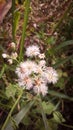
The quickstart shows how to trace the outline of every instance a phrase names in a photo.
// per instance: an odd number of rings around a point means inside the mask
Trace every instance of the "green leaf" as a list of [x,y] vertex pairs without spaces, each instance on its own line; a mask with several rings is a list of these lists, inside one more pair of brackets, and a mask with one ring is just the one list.
[[43,109],[45,113],[50,115],[53,111],[55,107],[52,103],[44,102],[42,102]]
[[53,116],[56,122],[59,123],[65,122],[65,120],[60,112],[56,111],[54,113],[53,111]]
[[[34,99],[33,101],[29,102],[20,112],[13,117],[14,120],[16,124],[17,127],[19,124],[26,115],[27,113],[30,109],[34,103]],[[14,130],[12,126],[11,120],[5,130]]]
[[30,117],[26,115],[23,119],[22,122],[24,125],[28,125],[32,122],[31,121]]
[[60,78],[58,82],[57,82],[55,86],[61,89],[64,89],[65,85],[65,81],[63,77],[61,78]]
[[68,40],[70,41],[66,41],[62,43],[56,47],[55,46],[55,50],[53,51],[57,52],[63,48],[64,47],[69,46],[67,45],[72,45],[73,44],[73,40]]
[[49,94],[53,96],[57,97],[61,99],[61,98],[66,99],[72,101],[73,101],[73,98],[70,97],[62,93],[51,90],[49,90],[48,93]]
[[54,118],[52,118],[48,120],[48,123],[50,127],[50,130],[58,130],[58,124],[56,123]]
[[73,55],[72,55],[68,57],[63,59],[59,59],[54,65],[51,65],[55,68],[58,68],[59,66],[64,64],[70,60],[72,60],[73,56]]
[[3,98],[4,99],[8,99],[5,93],[5,91],[1,90],[0,91],[0,99]]
[[53,55],[61,50],[61,52],[64,47],[65,47],[73,44],[73,40],[68,40],[70,41],[66,41],[62,43],[59,43],[61,44],[57,46],[53,48],[53,47],[47,51],[47,53],[52,55],[53,57]]
[[10,98],[10,97],[14,97],[16,93],[17,88],[16,85],[14,85],[10,84],[6,89],[6,93],[5,91],[7,97]]

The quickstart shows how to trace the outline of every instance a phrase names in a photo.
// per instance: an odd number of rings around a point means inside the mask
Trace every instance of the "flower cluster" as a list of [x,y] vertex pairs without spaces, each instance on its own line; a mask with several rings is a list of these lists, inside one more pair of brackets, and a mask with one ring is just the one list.
[[15,60],[16,60],[18,56],[17,52],[12,52],[11,55],[7,54],[8,53],[3,53],[2,56],[4,59],[7,59],[7,62],[10,64],[12,64],[14,59]]
[[4,53],[2,53],[2,57],[7,60],[8,63],[11,64],[13,63],[13,60],[16,60],[18,56],[17,52],[15,52],[15,50],[16,46],[14,42],[11,42],[8,46],[7,50],[8,49],[12,49],[14,51],[10,53],[12,54]]
[[21,86],[26,89],[29,90],[33,89],[32,90],[35,92],[33,93],[39,94],[41,93],[44,97],[48,92],[48,84],[51,83],[55,84],[56,83],[58,79],[58,75],[55,69],[51,67],[47,67],[46,65],[45,56],[43,53],[42,55],[38,46],[31,45],[33,46],[30,46],[27,48],[25,53],[28,58],[30,57],[30,58],[34,57],[33,59],[35,60],[31,60],[27,59],[26,61],[20,63],[18,67],[16,69],[16,73],[18,76],[18,82],[19,86]]

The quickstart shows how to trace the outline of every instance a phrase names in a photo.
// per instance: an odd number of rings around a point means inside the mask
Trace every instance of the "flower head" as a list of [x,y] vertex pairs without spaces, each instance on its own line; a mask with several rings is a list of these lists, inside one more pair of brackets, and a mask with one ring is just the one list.
[[56,70],[51,67],[47,67],[47,69],[44,74],[44,76],[48,82],[49,83],[53,83],[53,84],[57,83],[58,78],[58,74]]
[[48,92],[48,87],[44,84],[40,84],[40,86],[36,85],[36,87],[35,85],[33,89],[34,93],[39,94],[37,95],[42,94],[44,97]]
[[18,80],[18,82],[19,86],[20,86],[27,89],[28,90],[30,90],[33,86],[33,80],[29,77],[25,76],[27,77],[23,77],[23,78]]
[[40,54],[40,50],[38,46],[36,45],[37,46],[33,45],[28,47],[27,46],[26,53],[27,58],[28,57],[32,57],[36,56]]
[[38,77],[36,76],[34,80],[34,82],[33,91],[37,94],[42,94],[44,96],[47,94],[48,90],[46,83],[43,79],[44,78]]
[[31,75],[32,73],[36,73],[37,71],[37,64],[33,61],[28,61],[30,60],[23,62],[20,63],[19,67],[16,68],[16,72],[19,78],[23,78],[22,77]]

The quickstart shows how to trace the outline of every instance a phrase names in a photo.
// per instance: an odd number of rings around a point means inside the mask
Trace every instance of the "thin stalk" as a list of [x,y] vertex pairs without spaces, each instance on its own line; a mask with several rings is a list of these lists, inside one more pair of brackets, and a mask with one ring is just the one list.
[[24,50],[23,52],[24,46],[24,42],[26,35],[26,30],[28,19],[30,6],[30,0],[25,0],[25,8],[24,15],[25,13],[24,17],[23,30],[21,38],[20,49],[19,57],[19,61],[21,61],[23,58]]
[[44,124],[45,128],[45,130],[49,130],[48,125],[47,118],[46,117],[46,113],[45,115],[44,110],[42,104],[41,96],[39,94],[39,101],[41,112]]
[[60,125],[73,129],[73,126],[72,125],[68,125],[66,124],[60,123]]
[[21,91],[21,93],[17,99],[15,103],[9,113],[7,117],[3,126],[1,130],[5,130],[5,128],[12,114],[12,113],[14,110],[20,99],[23,93],[23,91]]
[[3,75],[7,66],[5,65],[7,64],[4,64],[2,69],[0,73],[0,77],[1,79]]
[[13,42],[15,42],[15,38],[14,27],[14,19],[15,7],[15,0],[12,0],[12,38]]

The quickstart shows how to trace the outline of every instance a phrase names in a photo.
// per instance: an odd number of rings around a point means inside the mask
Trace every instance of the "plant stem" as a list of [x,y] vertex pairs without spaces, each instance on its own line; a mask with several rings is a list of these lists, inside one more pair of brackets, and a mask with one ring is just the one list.
[[1,130],[5,130],[5,128],[12,114],[12,113],[14,110],[21,97],[23,93],[23,91],[21,91],[21,92],[15,103],[9,113],[7,117],[3,126]]
[[66,124],[60,123],[60,125],[73,129],[73,126],[72,125],[68,125]]
[[30,0],[25,0],[25,12],[23,13],[25,13],[24,17],[23,30],[21,40],[20,47],[19,60],[20,62],[23,58],[23,54],[24,50],[23,52],[24,46],[24,42],[26,35],[26,30],[28,19],[30,6]]
[[39,94],[39,101],[41,112],[43,120],[45,126],[45,130],[49,130],[48,126],[47,117],[46,119],[46,114],[44,112],[42,104],[41,96]]
[[15,0],[12,0],[12,38],[13,42],[15,42],[15,38],[14,27],[14,18],[15,6]]
[[7,64],[4,64],[2,69],[0,73],[0,77],[1,79],[3,75],[7,66],[5,65]]

